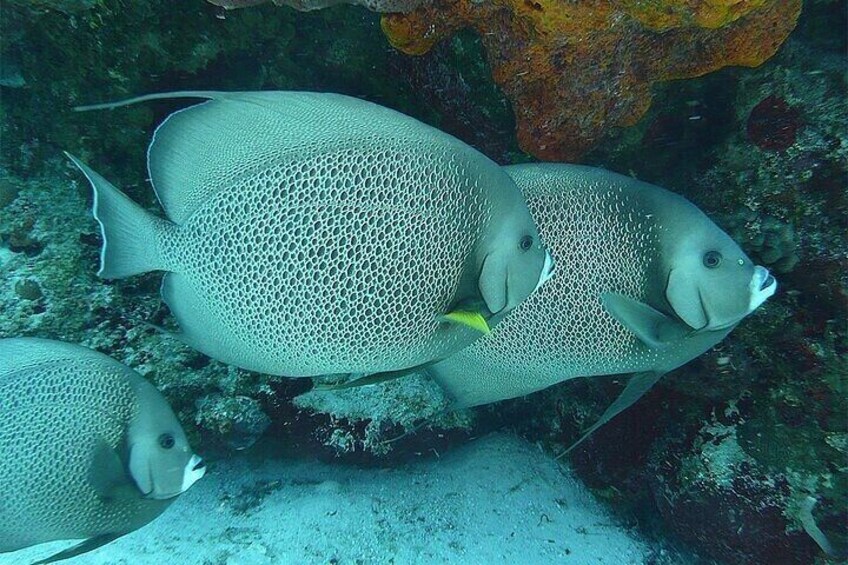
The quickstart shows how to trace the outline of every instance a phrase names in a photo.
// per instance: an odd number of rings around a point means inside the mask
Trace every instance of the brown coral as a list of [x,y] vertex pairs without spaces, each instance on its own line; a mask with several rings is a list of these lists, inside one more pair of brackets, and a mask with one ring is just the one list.
[[495,80],[513,103],[521,148],[544,160],[575,160],[594,145],[610,127],[633,125],[643,116],[651,102],[651,85],[658,81],[696,77],[729,65],[757,66],[770,58],[795,26],[802,0],[436,0],[408,14],[386,14],[382,20],[383,31],[395,47],[410,55],[425,54],[433,45],[462,28],[473,28],[482,38]]
[[783,99],[774,95],[770,95],[761,101],[752,109],[747,121],[746,128],[749,139],[760,148],[773,151],[784,151],[795,143],[796,137],[803,124],[800,111],[796,108],[792,107]]

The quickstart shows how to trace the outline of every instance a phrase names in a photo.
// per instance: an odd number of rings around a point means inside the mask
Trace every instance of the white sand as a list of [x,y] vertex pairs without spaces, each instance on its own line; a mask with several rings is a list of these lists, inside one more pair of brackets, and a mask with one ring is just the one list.
[[[394,469],[366,469],[308,461],[267,460],[257,465],[242,457],[215,463],[209,473],[155,522],[96,551],[65,563],[108,565],[230,565],[328,563],[352,564],[391,563],[498,563],[643,564],[651,552],[648,544],[615,522],[568,470],[524,441],[506,434],[489,435],[436,459],[424,459]],[[64,541],[0,556],[1,565],[23,565],[69,546]]]

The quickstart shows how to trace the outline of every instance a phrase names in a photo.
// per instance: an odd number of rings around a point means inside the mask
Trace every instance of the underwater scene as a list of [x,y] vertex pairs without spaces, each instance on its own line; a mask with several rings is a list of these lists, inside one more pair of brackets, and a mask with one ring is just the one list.
[[0,565],[524,564],[711,565],[848,564],[848,1],[838,0],[0,0]]

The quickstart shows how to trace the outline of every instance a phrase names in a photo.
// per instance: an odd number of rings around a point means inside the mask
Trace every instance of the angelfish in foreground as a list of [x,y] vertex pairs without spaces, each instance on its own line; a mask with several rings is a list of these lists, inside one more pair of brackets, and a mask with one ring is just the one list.
[[109,357],[83,347],[57,341],[30,338],[0,339],[0,504],[0,554],[49,541],[86,538],[83,542],[37,563],[50,563],[91,551],[152,521],[206,472],[204,462],[192,452],[180,423],[159,391],[136,372]]
[[302,92],[182,92],[147,96],[101,107],[110,108],[151,99],[189,97],[208,99],[171,115],[157,128],[148,151],[148,173],[168,220],[147,213],[86,165],[71,157],[95,188],[94,214],[103,232],[100,276],[116,279],[154,270],[165,271],[161,294],[179,323],[181,340],[215,359],[254,371],[292,377],[332,373],[397,371],[443,359],[474,341],[532,293],[554,269],[519,190],[502,168],[459,140],[393,110],[347,96]]
[[687,199],[658,187],[598,168],[553,164],[529,164],[504,168],[522,189],[544,240],[559,266],[555,277],[517,308],[489,334],[447,360],[429,367],[426,371],[453,397],[455,407],[468,407],[525,395],[575,377],[634,373],[624,391],[577,443],[641,397],[663,374],[695,358],[722,340],[736,325],[774,293],[778,284],[764,267],[754,265],[734,241]]

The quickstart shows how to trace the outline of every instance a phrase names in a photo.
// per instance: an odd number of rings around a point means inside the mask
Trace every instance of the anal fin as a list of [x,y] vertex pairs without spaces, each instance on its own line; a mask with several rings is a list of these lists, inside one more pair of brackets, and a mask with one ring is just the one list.
[[559,458],[567,454],[582,443],[595,431],[620,413],[634,404],[655,385],[664,373],[653,371],[649,371],[633,374],[625,387],[619,395],[594,424],[584,431],[581,437],[564,451],[556,457]]
[[340,390],[382,383],[401,378],[415,373],[424,371],[431,366],[442,361],[444,359],[440,359],[411,367],[397,370],[372,373],[346,382],[335,384],[317,384],[313,387],[312,391],[323,391]]
[[125,534],[121,533],[109,533],[99,535],[85,540],[80,543],[51,556],[33,563],[32,565],[40,565],[53,563],[81,555],[96,549],[111,542]]

